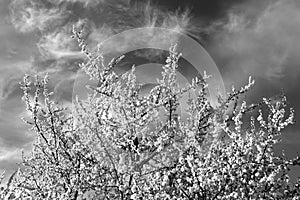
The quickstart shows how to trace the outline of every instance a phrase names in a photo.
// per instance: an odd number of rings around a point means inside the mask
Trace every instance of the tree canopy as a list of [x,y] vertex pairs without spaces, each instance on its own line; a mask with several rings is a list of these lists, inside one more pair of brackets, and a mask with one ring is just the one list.
[[[162,69],[162,73],[157,85],[147,94],[141,95],[141,83],[137,82],[135,74],[135,67],[130,71],[123,74],[116,74],[113,69],[122,57],[113,59],[108,66],[103,66],[101,50],[89,51],[80,31],[73,30],[74,35],[88,60],[81,67],[92,79],[98,81],[97,87],[89,87],[90,93],[87,99],[76,99],[71,113],[70,108],[61,106],[53,99],[53,93],[48,90],[48,76],[31,78],[27,74],[21,84],[24,94],[23,98],[27,110],[31,115],[30,119],[24,119],[36,135],[31,154],[23,157],[20,169],[12,175],[7,184],[0,192],[1,199],[178,199],[199,199],[203,200],[224,199],[300,199],[299,179],[295,182],[291,181],[288,172],[291,166],[300,165],[300,158],[288,159],[284,156],[274,155],[274,145],[280,142],[282,130],[287,126],[294,123],[294,109],[288,109],[285,96],[275,103],[266,97],[256,104],[248,104],[240,98],[248,91],[255,82],[250,78],[246,86],[238,90],[234,89],[225,97],[219,97],[219,106],[212,107],[208,98],[207,83],[208,76],[197,78],[185,87],[179,87],[176,77],[176,71],[180,54],[173,45],[170,49],[170,53]],[[176,112],[183,94],[196,91],[196,97],[189,97],[185,111],[189,116],[184,119]]]

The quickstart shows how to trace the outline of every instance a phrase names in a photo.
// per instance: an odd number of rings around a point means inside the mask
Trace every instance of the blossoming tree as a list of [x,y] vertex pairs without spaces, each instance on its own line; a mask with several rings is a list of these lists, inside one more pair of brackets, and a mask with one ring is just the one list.
[[[222,199],[300,199],[299,179],[295,184],[291,182],[288,173],[291,166],[299,165],[300,157],[290,160],[282,156],[276,156],[273,151],[274,145],[280,142],[281,130],[293,122],[294,113],[292,109],[286,114],[286,97],[274,104],[267,98],[256,104],[249,105],[240,99],[241,95],[249,90],[254,83],[250,77],[248,85],[238,90],[233,89],[226,98],[219,98],[219,105],[215,108],[211,106],[207,96],[207,75],[201,79],[195,78],[192,83],[184,88],[179,87],[176,77],[176,69],[180,54],[175,51],[175,47],[170,47],[170,54],[162,71],[162,78],[158,80],[158,84],[147,95],[141,95],[141,84],[136,81],[135,68],[121,75],[115,73],[113,69],[122,58],[113,59],[107,67],[103,65],[101,51],[89,52],[80,32],[74,31],[74,35],[88,60],[81,68],[93,79],[98,81],[98,86],[88,88],[92,91],[86,100],[76,99],[74,111],[69,113],[69,108],[60,106],[53,99],[47,87],[48,77],[36,77],[34,81],[29,76],[25,76],[21,86],[23,90],[27,111],[31,114],[31,118],[25,120],[36,134],[32,151],[29,156],[23,156],[22,167],[11,178],[6,187],[2,188],[0,197],[10,199],[199,199],[203,200]],[[189,116],[183,120],[176,112],[183,94],[197,89],[196,98],[189,97],[186,110]],[[246,116],[251,116],[249,122],[245,121]]]

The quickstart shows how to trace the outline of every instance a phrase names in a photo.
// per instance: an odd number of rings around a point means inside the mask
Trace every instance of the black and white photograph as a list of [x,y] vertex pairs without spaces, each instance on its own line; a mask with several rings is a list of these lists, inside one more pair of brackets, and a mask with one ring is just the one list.
[[0,0],[0,200],[194,200],[300,200],[300,0]]

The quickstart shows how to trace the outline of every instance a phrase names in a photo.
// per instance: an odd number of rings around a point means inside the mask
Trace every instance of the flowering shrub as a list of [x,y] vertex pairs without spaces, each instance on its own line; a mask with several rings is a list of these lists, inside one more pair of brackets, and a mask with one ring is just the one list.
[[[97,87],[89,87],[91,93],[85,101],[76,98],[74,112],[69,112],[69,108],[60,106],[52,98],[52,93],[47,90],[48,76],[42,78],[36,77],[34,82],[29,76],[25,76],[21,86],[23,90],[27,111],[31,114],[31,118],[25,120],[36,134],[35,140],[31,154],[23,157],[22,165],[24,169],[18,170],[0,194],[1,199],[122,199],[197,199],[205,200],[220,199],[300,199],[299,179],[296,183],[291,183],[288,173],[289,168],[300,163],[300,157],[290,160],[275,156],[273,152],[274,145],[279,142],[282,129],[293,123],[294,113],[292,109],[286,114],[286,97],[275,104],[265,98],[260,103],[249,105],[240,99],[241,95],[249,90],[255,82],[250,78],[248,84],[239,90],[233,89],[226,98],[219,98],[219,106],[215,108],[211,106],[207,96],[207,75],[201,79],[195,78],[192,83],[184,88],[180,88],[176,80],[176,71],[178,60],[181,55],[172,47],[162,71],[162,78],[158,80],[158,84],[147,95],[140,95],[141,84],[137,82],[134,66],[130,72],[118,75],[112,70],[123,57],[112,60],[108,66],[104,66],[100,50],[93,52],[89,51],[80,33],[74,30],[74,35],[88,60],[81,68],[93,79],[98,81]],[[176,111],[183,93],[197,90],[196,98],[189,97],[187,110],[188,118],[182,120]],[[249,124],[245,121],[246,116],[251,116]],[[258,117],[254,117],[254,111],[258,111]]]

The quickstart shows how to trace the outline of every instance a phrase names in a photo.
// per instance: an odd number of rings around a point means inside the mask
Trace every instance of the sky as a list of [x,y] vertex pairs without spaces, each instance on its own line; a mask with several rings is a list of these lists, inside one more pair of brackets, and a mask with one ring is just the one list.
[[[277,151],[284,150],[288,157],[296,156],[300,149],[300,126],[298,122],[300,118],[300,89],[299,85],[300,79],[300,1],[296,0],[199,0],[64,0],[0,0],[0,169],[6,169],[10,171],[17,168],[16,162],[20,162],[21,150],[30,151],[34,135],[23,122],[20,118],[26,116],[25,106],[21,99],[22,92],[18,84],[25,73],[43,75],[48,72],[50,76],[50,87],[55,93],[57,101],[70,102],[72,97],[73,88],[79,68],[78,64],[84,61],[78,45],[71,37],[72,25],[83,30],[88,44],[91,49],[96,47],[97,43],[104,41],[114,35],[134,28],[157,27],[180,31],[192,38],[204,47],[216,64],[224,82],[225,87],[228,92],[233,85],[238,88],[246,84],[249,76],[253,77],[257,83],[245,97],[248,102],[258,102],[263,97],[272,97],[284,93],[287,97],[289,107],[295,108],[296,124],[287,128],[284,132],[282,143],[277,146]],[[151,70],[139,71],[141,79],[151,76]],[[294,169],[293,175],[300,175],[300,169]]]

